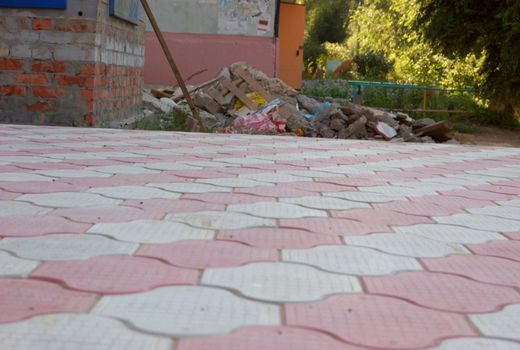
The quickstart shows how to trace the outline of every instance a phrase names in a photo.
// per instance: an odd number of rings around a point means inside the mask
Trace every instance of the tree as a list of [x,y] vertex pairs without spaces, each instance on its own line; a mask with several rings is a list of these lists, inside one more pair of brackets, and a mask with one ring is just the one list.
[[474,54],[483,58],[483,63],[479,70],[484,80],[481,87],[484,94],[495,102],[495,106],[500,106],[503,111],[511,113],[516,109],[517,114],[520,110],[520,0],[418,0],[420,4],[416,25],[423,33],[425,38],[435,49],[449,57],[462,57],[469,54]]
[[342,42],[346,39],[349,15],[349,0],[322,0],[318,1],[315,0],[306,2],[307,8],[307,15],[306,36],[304,52],[305,52],[305,61],[307,68],[315,69],[317,65],[319,58],[325,54],[324,43],[338,43]]

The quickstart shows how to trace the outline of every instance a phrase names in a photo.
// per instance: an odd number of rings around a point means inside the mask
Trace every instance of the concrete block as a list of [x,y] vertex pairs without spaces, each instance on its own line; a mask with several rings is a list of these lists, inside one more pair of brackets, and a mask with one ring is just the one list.
[[22,58],[30,58],[31,56],[31,49],[29,45],[25,44],[19,44],[12,47],[11,48],[11,57]]
[[56,60],[71,61],[94,61],[97,53],[93,47],[73,45],[65,45],[56,48],[54,52],[54,57]]
[[73,42],[74,37],[74,33],[66,32],[56,32],[44,31],[46,32],[41,32],[40,39],[42,42],[54,44],[68,44]]
[[49,47],[45,46],[40,46],[38,47],[32,48],[31,53],[32,58],[37,59],[45,60],[52,59],[53,55],[53,52]]
[[32,23],[31,19],[27,17],[11,16],[7,16],[5,19],[4,26],[7,31],[13,33],[18,33],[23,30],[31,30],[32,28]]
[[9,47],[8,45],[4,43],[0,43],[0,57],[8,57],[9,55]]

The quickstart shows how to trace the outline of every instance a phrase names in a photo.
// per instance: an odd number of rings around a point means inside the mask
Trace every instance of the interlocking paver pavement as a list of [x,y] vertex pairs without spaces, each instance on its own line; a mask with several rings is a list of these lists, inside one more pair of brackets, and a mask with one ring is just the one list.
[[225,350],[476,349],[520,349],[520,149],[427,144],[407,144],[266,136],[201,134],[0,125],[0,348],[27,349],[89,349]]

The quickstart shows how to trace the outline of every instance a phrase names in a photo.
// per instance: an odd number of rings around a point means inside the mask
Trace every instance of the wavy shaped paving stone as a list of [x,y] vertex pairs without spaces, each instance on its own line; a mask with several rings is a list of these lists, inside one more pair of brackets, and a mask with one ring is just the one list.
[[486,200],[473,199],[461,197],[445,195],[438,195],[434,196],[415,197],[410,199],[412,203],[432,203],[440,206],[447,209],[462,209],[483,207],[493,205],[493,202]]
[[99,236],[80,234],[60,234],[56,235],[48,235],[40,237],[18,238],[5,238],[0,241],[0,250],[4,250],[15,254],[20,257],[36,260],[82,260],[97,256],[112,255],[132,255],[138,247],[137,244],[121,242]]
[[310,303],[289,304],[285,306],[287,324],[291,326],[307,327],[328,332],[342,339],[357,345],[387,349],[408,349],[435,345],[440,339],[457,336],[471,336],[476,335],[462,315],[429,310],[398,299],[380,296],[362,295],[343,295],[330,297],[325,301]]
[[442,195],[453,196],[457,196],[469,199],[480,200],[495,201],[508,200],[514,198],[514,195],[501,194],[497,193],[489,192],[485,191],[471,190],[465,189],[467,190],[459,190],[445,191],[441,192]]
[[187,200],[201,201],[215,205],[222,204],[222,205],[237,204],[248,204],[255,203],[263,201],[272,201],[271,198],[239,193],[206,193],[202,194],[186,194],[181,197]]
[[238,297],[229,292],[219,289],[203,287],[165,287],[148,292],[123,296],[104,296],[94,308],[91,313],[119,318],[129,322],[139,329],[150,332],[178,336],[215,335],[224,335],[235,329],[247,326],[281,325],[280,312],[278,307],[273,305],[249,301]]
[[407,234],[372,234],[365,236],[344,236],[343,238],[346,244],[350,245],[366,247],[377,249],[387,253],[412,257],[443,257],[452,254],[467,254],[469,253],[465,247],[456,243],[449,243],[437,241],[418,236]]
[[163,189],[167,191],[175,192],[180,193],[197,193],[220,192],[231,192],[231,188],[221,187],[207,184],[195,183],[169,183],[163,184],[155,183],[151,183],[146,186],[153,187]]
[[474,253],[478,255],[492,256],[510,259],[515,260],[520,262],[520,241],[510,240],[505,240],[507,241],[492,242],[484,244],[479,244],[469,245],[468,248]]
[[[520,208],[520,199],[513,199],[515,200],[503,201],[498,201],[497,204],[505,206],[510,206],[518,208]],[[520,198],[520,193],[519,196]]]
[[48,346],[53,349],[98,350],[140,350],[144,349],[169,350],[173,349],[173,343],[170,339],[143,334],[132,330],[119,321],[92,315],[53,314],[55,315],[38,316],[28,320],[10,324],[0,325],[0,337],[4,346],[9,349],[26,350],[32,350]]
[[244,243],[258,248],[267,249],[301,249],[310,248],[321,245],[341,245],[342,243],[339,237],[330,235],[321,235],[302,230],[275,228],[254,228],[252,229],[220,231],[217,235],[217,239],[236,241]]
[[303,250],[283,250],[282,255],[282,261],[301,263],[311,265],[332,272],[356,275],[386,275],[401,271],[414,271],[423,270],[418,261],[412,258],[388,255],[368,248],[340,246],[321,246],[315,248]]
[[376,193],[368,192],[350,192],[336,192],[324,193],[324,196],[346,199],[348,200],[367,203],[381,203],[390,202],[398,200],[405,200],[407,196],[401,195]]
[[118,199],[127,199],[125,200],[134,199],[175,199],[180,197],[180,194],[171,192],[164,191],[159,189],[142,186],[113,186],[115,187],[92,188],[86,192],[102,195],[106,197]]
[[259,249],[232,242],[216,241],[186,241],[173,244],[144,245],[137,251],[136,255],[158,258],[177,266],[202,269],[209,267],[222,267],[237,266],[256,261],[276,261],[278,258],[278,254],[275,250]]
[[457,225],[470,228],[500,232],[510,232],[520,230],[520,220],[512,220],[491,216],[476,214],[456,214],[456,215],[445,217],[434,217],[433,219],[437,222],[447,224]]
[[336,218],[305,218],[301,219],[281,219],[279,226],[284,228],[301,229],[320,234],[337,235],[363,235],[368,233],[381,232],[389,232],[391,231],[389,227],[385,225],[368,223],[364,223],[352,220]]
[[142,167],[131,165],[109,165],[107,166],[99,166],[89,167],[85,169],[88,171],[93,171],[101,173],[110,174],[129,174],[133,175],[144,174],[157,174],[160,172],[155,170],[146,169]]
[[276,202],[257,202],[259,203],[229,205],[227,210],[233,212],[240,212],[252,215],[258,217],[281,219],[281,218],[288,219],[293,218],[316,217],[326,217],[328,214],[324,211],[305,208],[301,206],[293,204]]
[[288,350],[292,349],[305,350],[361,350],[362,348],[344,343],[322,332],[307,329],[292,327],[249,327],[237,331],[222,337],[213,337],[182,339],[178,342],[177,350],[229,350],[233,349],[270,350]]
[[446,340],[431,350],[465,350],[469,349],[476,350],[493,350],[497,349],[504,350],[520,350],[520,344],[518,343],[502,340],[497,339],[493,339],[479,338],[474,337],[472,338],[460,338],[450,339]]
[[44,182],[51,182],[54,180],[51,176],[53,175],[43,176],[39,174],[28,173],[24,173],[20,171],[21,172],[4,172],[0,173],[0,182],[14,182],[35,181],[42,182],[42,186]]
[[0,183],[0,188],[1,188],[7,191],[20,193],[27,194],[50,193],[59,192],[66,192],[83,191],[89,188],[86,186],[78,186],[72,185],[68,183],[62,182],[58,182],[46,183],[43,186],[42,183],[37,181],[33,181],[25,182],[20,182]]
[[465,256],[453,256],[443,259],[426,259],[422,261],[428,270],[449,273],[465,276],[472,279],[483,282],[515,287],[520,287],[520,262],[495,257],[471,255]]
[[281,198],[291,198],[295,197],[310,196],[315,194],[313,192],[305,191],[298,189],[293,188],[289,186],[283,185],[271,186],[263,186],[251,188],[242,188],[236,189],[232,192],[236,193],[253,195],[261,197],[265,197],[270,199]]
[[15,201],[5,200],[0,200],[0,217],[21,216],[41,216],[46,214],[52,211],[52,209],[48,208],[39,207],[29,203]]
[[14,216],[3,218],[0,223],[0,237],[11,237],[40,236],[42,235],[60,233],[81,233],[86,232],[91,225],[90,224],[78,223],[67,220],[59,216],[51,216],[46,216],[41,217],[19,216]]
[[6,252],[0,250],[0,277],[4,277],[23,276],[28,274],[40,264],[37,262],[23,259],[13,256]]
[[158,219],[165,215],[163,213],[157,214],[152,213],[136,208],[124,206],[117,206],[115,207],[100,207],[78,208],[63,208],[55,210],[52,215],[54,215],[63,217],[73,221],[93,224],[105,222],[125,222],[142,219]]
[[286,173],[260,173],[258,174],[247,174],[239,175],[239,179],[241,178],[245,179],[254,180],[263,183],[279,184],[281,183],[304,182],[312,182],[312,178],[296,176]]
[[[34,171],[34,174],[45,175],[41,177],[46,177],[50,179],[50,177],[59,178],[107,178],[111,176],[111,174],[108,174],[89,170],[81,169],[61,169],[57,170],[42,170]],[[38,180],[32,180],[26,179],[29,181],[40,181]]]
[[198,282],[198,271],[174,267],[156,260],[138,257],[110,256],[108,257],[97,257],[82,261],[45,262],[32,273],[30,277],[62,282],[68,287],[73,289],[104,294],[131,293],[141,292],[157,287],[171,285],[193,285]]
[[[124,202],[123,205],[126,206],[139,208],[148,213],[160,218],[164,217],[166,213],[180,213],[204,211],[214,211],[225,210],[225,205],[211,202],[212,201],[205,202],[198,200],[193,200],[185,199],[183,194],[183,198],[174,200],[168,199],[158,199],[136,200],[129,200]],[[220,194],[217,195],[232,196],[233,194]]]
[[520,323],[520,304],[506,306],[503,310],[492,314],[477,314],[469,315],[470,319],[480,332],[487,336],[505,338],[511,339],[519,341],[520,339],[520,334],[518,331],[518,326]]
[[228,229],[240,229],[258,227],[276,227],[276,220],[273,219],[261,218],[241,213],[210,211],[204,212],[171,214],[166,216],[166,220],[170,220],[185,223],[192,226],[215,230]]
[[16,200],[34,203],[34,204],[48,207],[61,208],[80,208],[91,207],[112,206],[116,206],[122,202],[119,200],[103,197],[96,194],[76,192],[57,192],[59,193],[39,194],[29,194],[18,197]]
[[318,270],[313,267],[295,264],[281,263],[254,263],[240,267],[213,269],[206,269],[203,274],[201,284],[237,290],[243,295],[257,300],[277,302],[297,302],[318,300],[329,294],[344,293],[362,293],[362,288],[357,278],[349,276],[344,276]]
[[421,236],[433,240],[449,243],[471,244],[478,243],[482,243],[490,241],[496,241],[505,240],[505,237],[495,232],[476,230],[458,226],[439,224],[420,224],[420,225],[396,227],[393,228],[397,233],[410,234]]
[[369,293],[393,296],[408,300],[423,306],[444,311],[465,313],[474,312],[492,312],[504,305],[520,302],[520,295],[514,288],[495,286],[474,281],[461,277],[441,273],[407,272],[392,276],[363,278],[363,282]]
[[407,201],[397,201],[395,202],[386,203],[380,204],[376,204],[373,206],[377,209],[383,209],[390,210],[394,212],[412,215],[424,216],[428,217],[435,216],[444,216],[451,215],[464,212],[459,208],[447,208],[431,203],[422,203]]
[[508,206],[502,205],[500,206],[496,206],[480,208],[476,208],[468,209],[469,212],[473,214],[481,215],[494,216],[502,218],[520,221],[520,207]]
[[400,213],[385,209],[371,209],[359,209],[344,211],[333,211],[331,215],[334,217],[339,217],[362,222],[369,222],[375,224],[388,225],[386,226],[395,225],[408,225],[424,223],[430,223],[434,222],[430,218],[423,216],[412,215]]
[[220,178],[216,179],[200,179],[195,181],[198,183],[203,183],[217,186],[235,188],[245,188],[261,186],[265,186],[265,183],[260,182],[252,180],[239,178]]
[[60,312],[83,313],[88,311],[96,301],[96,295],[87,293],[66,290],[58,285],[48,282],[32,280],[8,279],[0,279],[0,323],[12,322],[21,320],[35,315]]
[[121,241],[143,243],[169,243],[178,241],[194,239],[207,240],[211,240],[214,236],[214,232],[209,230],[192,227],[178,222],[154,220],[138,220],[134,221],[121,223],[98,223],[88,230],[88,233],[99,234],[109,236]]
[[344,210],[358,208],[370,208],[370,205],[363,203],[345,200],[343,199],[329,197],[315,196],[306,196],[308,197],[292,198],[285,198],[280,200],[281,202],[295,204],[300,205],[304,207],[316,209],[331,210],[335,209],[338,210]]

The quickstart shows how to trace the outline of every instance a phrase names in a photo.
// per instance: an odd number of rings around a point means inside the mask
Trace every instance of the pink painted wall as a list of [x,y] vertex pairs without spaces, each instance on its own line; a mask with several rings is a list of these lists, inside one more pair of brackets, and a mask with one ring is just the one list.
[[[207,68],[207,71],[195,77],[186,83],[195,84],[207,81],[214,78],[220,69],[238,61],[245,61],[271,76],[276,76],[276,40],[271,37],[261,37],[226,35],[170,33],[164,33],[165,39],[184,78]],[[174,85],[175,79],[154,33],[146,32],[144,78],[146,84]]]

